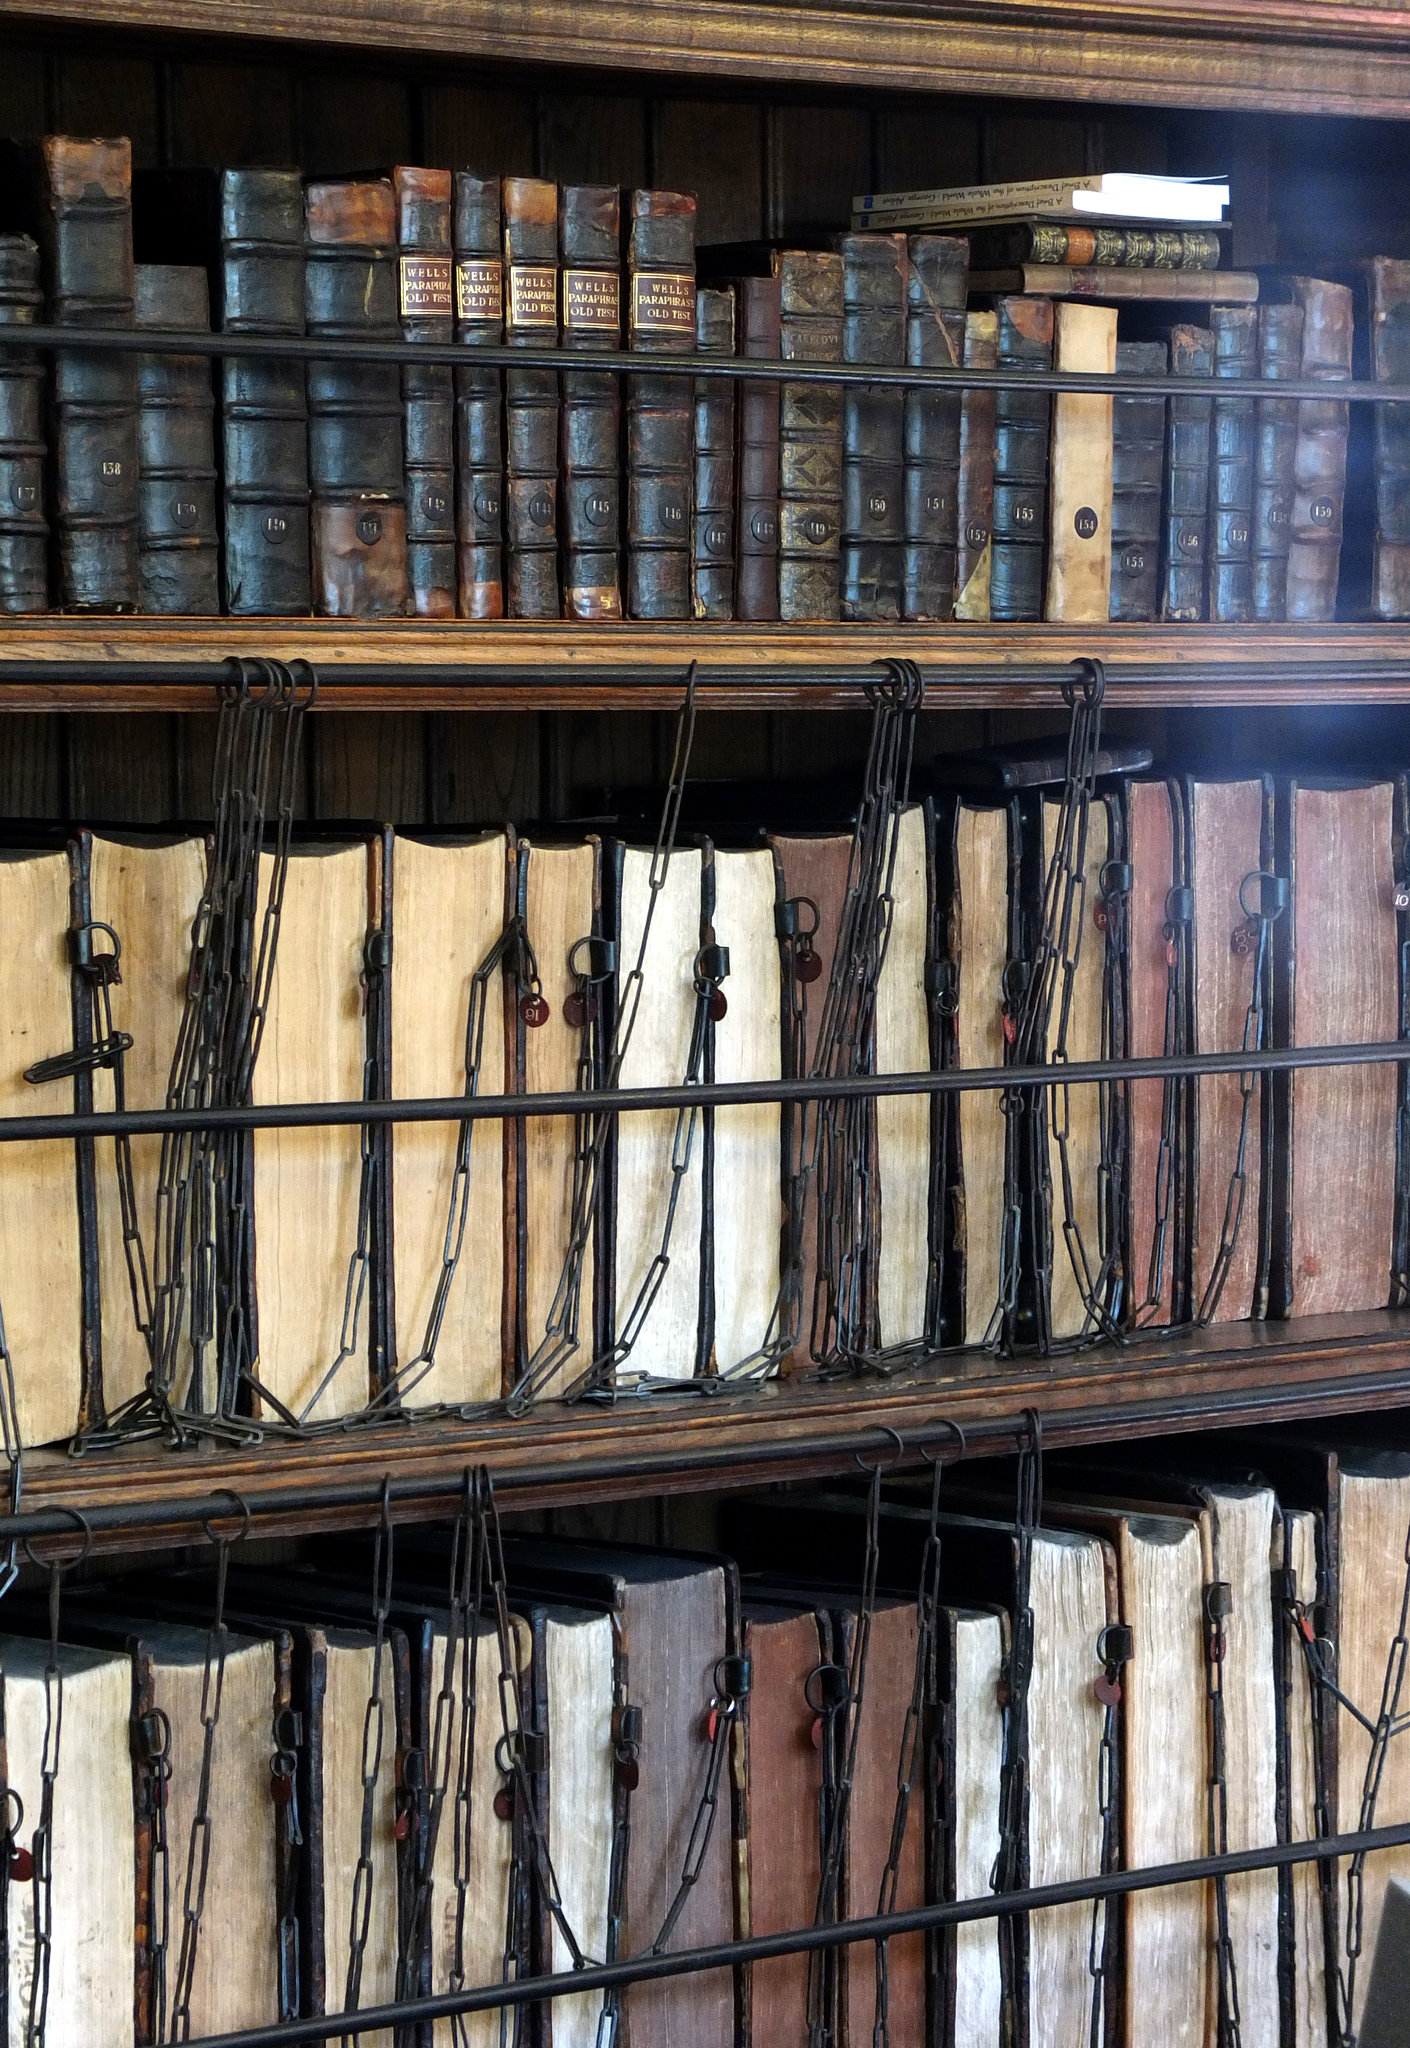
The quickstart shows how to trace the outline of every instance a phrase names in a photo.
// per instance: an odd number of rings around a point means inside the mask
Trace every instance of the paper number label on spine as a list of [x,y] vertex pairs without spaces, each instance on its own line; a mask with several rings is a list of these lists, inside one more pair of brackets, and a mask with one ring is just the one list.
[[1100,522],[1095,510],[1087,505],[1077,508],[1074,517],[1074,529],[1079,539],[1090,540],[1096,536]]

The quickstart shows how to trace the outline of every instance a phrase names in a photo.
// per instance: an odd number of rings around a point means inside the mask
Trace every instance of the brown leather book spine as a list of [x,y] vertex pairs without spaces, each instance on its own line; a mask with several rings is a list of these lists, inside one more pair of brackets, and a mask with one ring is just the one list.
[[[957,557],[955,617],[967,621],[987,621],[990,617],[990,580],[994,502],[995,392],[991,389],[972,388],[962,393],[957,514]],[[998,317],[995,312],[980,310],[965,314],[964,366],[988,370],[998,368]]]
[[[1373,466],[1376,514],[1372,580],[1372,609],[1375,617],[1389,619],[1410,618],[1410,406],[1402,402],[1376,406]],[[1376,382],[1410,383],[1410,262],[1377,257],[1370,266],[1371,368]]]
[[[1287,577],[1287,619],[1301,624],[1335,619],[1345,497],[1349,409],[1345,401],[1330,399],[1299,401],[1293,478],[1294,489]],[[1303,312],[1302,379],[1334,383],[1349,380],[1352,372],[1353,300],[1349,288],[1322,280],[1294,277],[1291,289]]]
[[[737,583],[736,612],[740,621],[767,622],[778,620],[778,535],[780,431],[780,386],[771,380],[749,379],[740,381],[738,396],[738,502],[736,528]],[[781,326],[780,279],[745,277],[739,284],[740,353],[747,357],[772,360],[779,356]]]
[[[963,393],[936,390],[910,390],[905,397],[905,543],[903,616],[909,619],[949,619],[953,614],[956,588]],[[911,235],[907,245],[906,362],[920,368],[952,368],[964,361],[968,247],[965,238],[939,235]]]
[[[627,611],[634,619],[683,620],[691,618],[691,546],[693,469],[691,384],[688,378],[637,374],[628,379]],[[676,192],[639,190],[632,193],[628,262],[630,292],[629,333],[632,350],[668,355],[693,353],[695,342],[695,198]]]
[[[0,352],[0,614],[42,613],[48,604],[47,565],[48,526],[45,516],[44,468],[45,450],[44,415],[45,369],[38,355],[15,347]],[[37,245],[29,235],[0,235],[0,324],[11,326],[34,325],[43,305]]]
[[[500,370],[458,367],[455,372],[455,440],[458,609],[462,617],[492,621],[504,617],[503,532],[504,465],[503,380]],[[454,181],[455,340],[468,346],[499,347],[504,339],[504,305],[500,181],[458,172]]]
[[[843,387],[836,383],[785,383],[781,391],[780,420],[779,554],[780,618],[786,621],[834,621],[840,616],[840,540],[843,485]],[[782,359],[833,364],[842,361],[844,328],[844,277],[842,257],[830,253],[793,251],[775,257],[781,292],[781,352]]]
[[[692,596],[694,617],[703,620],[728,620],[734,617],[734,540],[736,388],[729,378],[697,379],[694,402],[695,486],[692,557]],[[735,292],[728,286],[696,291],[696,347],[699,354],[733,355],[735,351]]]
[[[1171,917],[1182,905],[1171,893],[1181,881],[1179,789],[1166,781],[1132,781],[1126,790],[1126,854],[1132,880],[1126,904],[1126,1057],[1162,1057],[1167,1051],[1167,1019],[1188,993],[1179,974],[1178,946],[1183,935]],[[1132,1083],[1129,1101],[1130,1154],[1128,1187],[1130,1310],[1136,1325],[1171,1323],[1184,1290],[1179,1285],[1176,1203],[1185,1186],[1183,1090],[1180,1084],[1149,1080]]]
[[[329,617],[372,618],[403,615],[407,605],[406,521],[401,376],[396,365],[323,360],[309,365],[310,469],[313,504],[311,525],[315,611]],[[306,188],[306,301],[310,336],[399,341],[396,200],[389,180],[313,183]]]
[[[1253,616],[1257,621],[1274,622],[1286,618],[1286,584],[1294,490],[1293,481],[1298,419],[1297,401],[1283,398],[1261,397],[1257,400],[1253,524]],[[1265,305],[1259,308],[1259,377],[1266,382],[1294,380],[1300,376],[1303,322],[1302,307],[1291,303],[1284,305]]]
[[[557,372],[545,368],[506,371],[506,460],[507,617],[545,620],[559,618],[558,530],[559,398]],[[551,349],[559,342],[558,277],[558,198],[556,184],[548,180],[507,178],[502,183],[507,345]]]
[[[842,529],[840,572],[841,617],[848,620],[893,622],[901,618],[906,517],[904,449],[906,393],[899,386],[850,383],[843,387]],[[905,236],[857,234],[841,238],[843,268],[843,359],[850,365],[875,364],[898,368],[905,360],[907,259]]]
[[[142,610],[148,613],[216,616],[220,611],[219,544],[217,527],[214,401],[209,359],[199,356],[143,355],[138,362],[139,418],[139,525]],[[210,329],[208,274],[203,267],[142,264],[135,269],[137,325],[194,332]]]
[[[622,618],[620,579],[620,378],[610,373],[565,372],[562,378],[562,499],[564,612],[566,617],[586,620]],[[620,195],[616,187],[565,186],[560,194],[559,237],[562,268],[563,347],[588,352],[618,351],[622,337],[621,300]]]
[[[749,1924],[742,1932],[758,1936],[807,1925],[814,1918],[821,1874],[819,1812],[823,1775],[821,1751],[814,1736],[819,1720],[808,1696],[814,1672],[828,1660],[825,1625],[814,1611],[768,1607],[744,1616],[744,1645],[752,1670],[746,1722],[746,1830],[740,1848],[747,1859]],[[749,1965],[744,1981],[742,2048],[798,2047],[807,2040],[809,1958],[801,1953]]]
[[[456,545],[454,491],[454,390],[450,366],[402,366],[409,609],[418,618],[451,618],[456,613]],[[404,340],[446,345],[453,340],[452,178],[449,171],[399,165],[391,174],[397,205],[399,315]]]

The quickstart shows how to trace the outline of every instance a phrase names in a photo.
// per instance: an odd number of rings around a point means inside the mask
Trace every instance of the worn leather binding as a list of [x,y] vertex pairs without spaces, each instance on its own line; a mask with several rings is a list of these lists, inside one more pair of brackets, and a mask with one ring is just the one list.
[[[995,392],[989,388],[967,388],[961,396],[960,457],[957,497],[957,560],[954,617],[967,621],[987,621],[990,617],[994,491]],[[990,309],[965,314],[964,366],[987,370],[998,368],[998,315]]]
[[[316,611],[324,616],[365,618],[403,615],[407,605],[406,514],[400,371],[395,364],[314,361],[308,368],[313,578]],[[310,183],[306,191],[306,302],[309,334],[343,338],[399,340],[396,198],[390,181]]]
[[[1376,406],[1373,464],[1376,514],[1372,578],[1372,608],[1376,618],[1410,617],[1410,405],[1387,403]],[[1410,380],[1410,262],[1378,257],[1370,265],[1371,371],[1377,382],[1404,383]]]
[[[1191,995],[1178,944],[1181,929],[1170,914],[1182,906],[1171,894],[1183,884],[1186,873],[1184,818],[1179,785],[1167,780],[1132,780],[1124,787],[1125,847],[1131,882],[1125,897],[1125,949],[1116,966],[1121,977],[1121,1050],[1128,1058],[1158,1057],[1181,1048],[1179,1042],[1166,1046],[1172,971],[1176,1016],[1182,1015]],[[1163,1326],[1186,1317],[1186,1197],[1188,1184],[1187,1123],[1182,1085],[1144,1079],[1129,1088],[1129,1160],[1122,1227],[1126,1234],[1128,1283],[1127,1315],[1138,1326]]]
[[[138,360],[139,424],[139,526],[142,611],[149,613],[218,615],[220,605],[213,397],[209,359],[199,356],[142,355]],[[209,293],[206,271],[196,266],[140,265],[135,268],[137,325],[193,332],[210,329]]]
[[[1110,610],[1112,462],[1112,397],[1065,392],[1058,395],[1054,409],[1049,558],[1045,618],[1070,622],[1106,621]],[[1112,372],[1116,362],[1116,309],[1066,302],[1057,306],[1054,366],[1063,371]]]
[[[902,611],[906,619],[947,619],[953,615],[956,586],[962,393],[936,390],[908,390],[904,408],[905,487],[905,543]],[[906,362],[924,368],[958,368],[965,356],[968,243],[961,237],[921,234],[908,237],[906,269]]]
[[[1296,400],[1261,396],[1256,402],[1256,430],[1252,549],[1253,617],[1260,621],[1280,621],[1286,617],[1286,582],[1294,490],[1293,481],[1298,409]],[[1300,376],[1303,323],[1302,306],[1292,303],[1259,307],[1259,377],[1265,381],[1288,381]]]
[[[1113,495],[1111,533],[1112,549],[1110,619],[1124,622],[1148,622],[1156,617],[1166,405],[1164,396],[1116,396],[1113,403]],[[1117,373],[1138,376],[1164,376],[1169,363],[1165,342],[1117,342],[1116,360]]]
[[[728,620],[734,616],[734,543],[736,388],[730,379],[697,379],[694,398],[694,492],[692,566],[692,606],[697,619]],[[735,351],[735,292],[730,286],[696,290],[696,349],[701,354],[732,355]]]
[[[480,370],[458,367],[455,372],[455,445],[459,615],[472,619],[492,620],[504,617],[503,532],[504,463],[502,373],[497,369]],[[455,339],[470,346],[499,347],[504,337],[504,304],[500,182],[457,171],[454,181]]]
[[[843,397],[841,384],[782,384],[780,404],[779,559],[779,617],[786,621],[835,621],[840,615],[840,543],[842,500]],[[826,252],[786,251],[774,257],[780,285],[781,330],[780,351],[782,359],[825,363],[842,361],[844,325],[844,274],[842,257]]]
[[[736,401],[738,421],[736,551],[736,616],[743,622],[769,622],[779,618],[778,547],[780,440],[780,387],[771,381],[748,379],[740,382]],[[744,277],[738,284],[740,352],[743,356],[772,360],[779,356],[781,328],[781,286],[779,277]]]
[[[453,438],[453,372],[448,366],[404,365],[401,371],[402,390],[409,609],[417,617],[448,618],[456,614],[456,576]],[[452,179],[448,171],[398,165],[391,173],[397,208],[398,301],[402,338],[409,342],[449,343],[453,338]]]
[[[902,615],[904,542],[907,531],[907,476],[903,462],[906,393],[898,386],[849,383],[843,387],[842,527],[840,579],[841,617],[851,620],[896,621]],[[905,236],[857,234],[840,238],[843,266],[843,360],[852,365],[871,363],[897,368],[905,361],[907,268]]]
[[[680,620],[691,617],[691,528],[692,476],[691,383],[685,378],[637,374],[628,380],[627,611],[636,619]],[[692,352],[695,340],[695,197],[666,191],[637,190],[632,193],[628,261],[630,289],[629,336],[632,350],[669,355]]]
[[[41,612],[48,607],[47,529],[43,475],[45,452],[44,417],[45,372],[38,355],[8,347],[0,355],[0,614]],[[0,325],[34,325],[43,303],[37,245],[29,235],[0,235]]]
[[[1162,526],[1161,617],[1165,621],[1194,622],[1206,616],[1206,569],[1212,400],[1206,395],[1172,397],[1167,408],[1166,476]],[[1209,329],[1183,324],[1171,328],[1171,374],[1207,377],[1212,374],[1213,344]]]
[[[1287,619],[1298,622],[1330,621],[1335,617],[1345,492],[1349,409],[1344,400],[1300,400],[1293,474],[1294,490],[1287,576]],[[1292,290],[1303,312],[1302,378],[1332,382],[1349,380],[1352,374],[1353,298],[1349,288],[1317,279],[1293,278]]]
[[968,232],[972,264],[977,270],[1029,264],[1198,270],[1218,268],[1222,249],[1218,232],[1206,229],[1168,230],[1035,220],[973,229]]
[[[1253,617],[1252,535],[1256,422],[1253,395],[1215,397],[1212,412],[1208,593],[1209,617],[1214,622],[1245,623]],[[1258,373],[1258,313],[1255,307],[1217,306],[1209,311],[1215,376],[1251,381]]]
[[[57,598],[64,610],[102,613],[135,611],[139,605],[136,364],[134,356],[63,351],[55,357],[52,387],[53,528],[57,546]],[[130,328],[135,318],[131,209],[131,146],[127,139],[92,140],[52,135],[33,146],[7,144],[0,161],[0,225],[31,233],[39,244],[49,320],[54,324]]]
[[[589,620],[621,618],[620,561],[620,379],[612,374],[565,372],[562,378],[563,607],[566,617]],[[559,200],[559,243],[562,266],[563,347],[593,353],[620,349],[622,332],[620,293],[620,195],[616,187],[564,186]]]
[[[1032,622],[1041,618],[1045,559],[1051,399],[1046,393],[1004,388],[995,394],[993,529],[990,584],[990,616],[998,622]],[[1055,314],[1051,300],[1009,296],[998,300],[998,359],[1000,368],[1051,369]]]
[[[558,528],[559,395],[557,374],[550,370],[510,370],[506,372],[506,615],[512,618],[550,619],[559,617]],[[507,178],[502,183],[506,341],[512,347],[554,347],[559,339],[557,239],[558,201],[556,184],[548,180]]]

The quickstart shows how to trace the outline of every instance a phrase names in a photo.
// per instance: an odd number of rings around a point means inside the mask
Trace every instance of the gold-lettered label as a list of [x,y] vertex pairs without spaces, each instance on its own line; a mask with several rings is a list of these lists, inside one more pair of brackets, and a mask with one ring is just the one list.
[[615,271],[570,268],[563,271],[563,325],[568,331],[620,332],[620,279]]
[[500,321],[503,316],[502,264],[496,259],[464,258],[456,263],[456,312],[459,319],[466,321]]
[[452,311],[451,257],[442,255],[403,255],[400,260],[400,311],[403,316],[426,315],[450,315]]
[[510,264],[508,268],[509,288],[509,324],[516,329],[534,327],[557,328],[557,273],[554,265]]
[[634,329],[654,333],[668,332],[695,334],[695,281],[691,273],[649,272],[634,274],[632,281],[632,324]]

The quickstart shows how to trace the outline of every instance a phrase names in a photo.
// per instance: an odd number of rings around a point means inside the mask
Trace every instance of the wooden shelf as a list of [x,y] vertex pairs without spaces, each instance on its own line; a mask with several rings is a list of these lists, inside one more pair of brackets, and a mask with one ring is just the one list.
[[948,0],[908,6],[904,0],[703,0],[391,0],[42,0],[0,0],[0,13],[19,18],[225,39],[233,37],[322,49],[338,46],[656,74],[672,79],[710,77],[865,87],[880,92],[944,91],[1152,105],[1399,116],[1410,106],[1410,9],[1340,0],[1177,0]]
[[[437,625],[408,620],[356,626],[324,620],[54,618],[0,624],[0,710],[178,711],[212,708],[213,684],[182,675],[163,681],[160,672],[241,655],[314,662],[324,710],[670,709],[678,705],[686,666],[698,660],[706,699],[717,707],[743,709],[857,706],[867,665],[894,655],[916,660],[930,671],[930,708],[1053,709],[1062,666],[1086,655],[1109,663],[1108,704],[1180,707],[1410,703],[1410,628],[1393,625],[1195,627],[958,625],[882,627],[677,626]],[[82,680],[53,669],[37,678],[18,664],[87,664]],[[1322,664],[1365,665],[1367,672],[1349,679],[1322,671]],[[1215,680],[1200,671],[1213,663],[1236,671]],[[807,680],[807,670],[833,670],[831,680]],[[111,679],[95,670],[122,663]]]
[[[390,1477],[401,1516],[450,1513],[467,1464],[487,1464],[506,1509],[629,1497],[668,1483],[673,1493],[853,1469],[856,1452],[895,1457],[892,1430],[913,1448],[919,1432],[940,1444],[945,1423],[960,1424],[971,1453],[1007,1449],[1025,1409],[1038,1410],[1048,1444],[1075,1444],[1245,1423],[1298,1420],[1401,1405],[1410,1394],[1410,1312],[1386,1312],[1274,1324],[1239,1324],[1051,1361],[956,1355],[908,1378],[825,1384],[799,1382],[715,1395],[624,1398],[616,1407],[543,1405],[527,1418],[385,1424],[304,1443],[270,1441],[242,1450],[206,1447],[186,1454],[140,1445],[74,1459],[58,1451],[26,1454],[23,1513],[69,1506],[94,1516],[97,1541],[124,1545],[175,1540],[192,1505],[227,1487],[249,1502],[261,1533],[363,1525],[376,1518],[375,1499],[384,1475]],[[319,1506],[308,1502],[307,1489],[325,1485],[361,1492],[358,1500]],[[103,1530],[102,1517],[110,1511],[148,1516],[145,1530]]]

